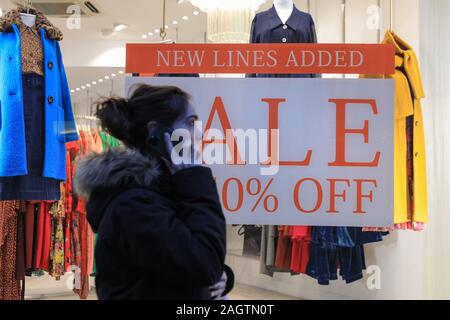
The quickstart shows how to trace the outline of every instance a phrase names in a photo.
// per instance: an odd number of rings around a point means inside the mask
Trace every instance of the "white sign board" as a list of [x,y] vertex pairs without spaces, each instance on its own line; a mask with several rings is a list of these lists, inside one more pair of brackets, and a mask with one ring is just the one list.
[[[208,159],[216,159],[222,151],[227,160],[211,166],[215,176],[227,223],[232,224],[337,226],[365,226],[380,227],[393,225],[393,139],[394,117],[394,84],[391,80],[369,79],[273,79],[213,78],[135,78],[127,78],[126,87],[127,94],[139,84],[164,85],[174,85],[189,93],[203,126],[205,143],[203,149]],[[236,152],[231,157],[233,145],[230,141],[234,142]],[[218,133],[222,133],[222,140],[218,140]]]

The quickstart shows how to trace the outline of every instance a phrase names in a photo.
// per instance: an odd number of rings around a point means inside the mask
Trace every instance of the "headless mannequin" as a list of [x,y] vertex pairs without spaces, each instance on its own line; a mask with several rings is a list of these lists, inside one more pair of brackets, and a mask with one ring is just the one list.
[[294,6],[293,0],[274,0],[273,4],[279,17],[283,23],[284,25],[293,12]]
[[29,14],[25,13],[20,13],[20,17],[22,21],[25,25],[29,27],[33,27],[35,25],[36,19],[36,15]]

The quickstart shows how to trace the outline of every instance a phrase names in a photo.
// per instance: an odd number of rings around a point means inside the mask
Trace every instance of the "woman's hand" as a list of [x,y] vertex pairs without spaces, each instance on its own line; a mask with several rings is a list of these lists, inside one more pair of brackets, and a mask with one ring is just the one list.
[[213,300],[219,300],[222,298],[223,294],[225,291],[228,278],[226,272],[224,271],[220,280],[214,285],[209,288],[211,293],[211,296]]
[[[172,175],[179,171],[188,168],[192,167],[199,166],[200,161],[198,160],[200,156],[200,152],[194,148],[194,144],[191,144],[190,156],[190,160],[189,163],[181,162],[183,163],[178,164],[174,164],[172,160],[172,159],[161,158],[164,162],[168,168]],[[169,155],[172,155],[172,150],[173,152],[174,147],[172,143],[170,134],[169,133],[165,133],[164,135],[164,139],[167,150]]]

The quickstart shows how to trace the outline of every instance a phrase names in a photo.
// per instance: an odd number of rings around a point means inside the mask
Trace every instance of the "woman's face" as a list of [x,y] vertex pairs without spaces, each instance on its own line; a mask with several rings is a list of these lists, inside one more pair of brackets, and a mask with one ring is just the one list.
[[198,119],[198,116],[194,108],[190,102],[186,108],[186,112],[178,119],[173,123],[172,127],[174,130],[181,129],[188,130],[190,133],[191,137],[191,141],[192,143],[197,142],[199,142],[195,140],[201,140],[201,135],[197,134],[196,136],[195,131],[195,123]]

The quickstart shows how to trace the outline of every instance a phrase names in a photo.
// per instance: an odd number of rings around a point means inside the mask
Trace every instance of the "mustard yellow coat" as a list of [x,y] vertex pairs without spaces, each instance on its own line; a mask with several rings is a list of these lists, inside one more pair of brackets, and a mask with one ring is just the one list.
[[[393,44],[395,48],[395,63],[396,69],[395,74],[380,76],[361,76],[364,78],[389,78],[394,79],[395,85],[395,116],[394,139],[394,223],[415,222],[428,223],[428,210],[426,164],[426,155],[421,100],[424,96],[422,80],[419,68],[418,60],[413,50],[406,42],[393,32],[388,31],[382,43],[387,44]],[[407,151],[406,118],[410,116],[414,117],[413,143],[414,167],[414,204],[413,208],[410,207],[408,199],[410,190],[409,189],[407,179]]]

